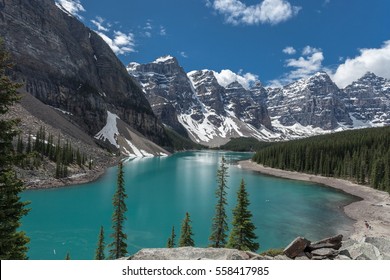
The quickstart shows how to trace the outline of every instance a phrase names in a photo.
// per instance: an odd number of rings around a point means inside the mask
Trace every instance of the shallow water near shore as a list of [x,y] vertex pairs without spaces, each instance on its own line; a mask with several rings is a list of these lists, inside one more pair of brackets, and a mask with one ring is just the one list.
[[[281,248],[287,245],[291,240],[300,235],[312,240],[316,240],[340,233],[344,234],[352,229],[352,221],[342,211],[344,205],[357,201],[355,197],[333,189],[310,183],[265,176],[258,173],[241,169],[235,162],[252,157],[250,153],[217,152],[213,151],[196,151],[175,154],[169,157],[137,159],[129,161],[124,165],[126,189],[128,197],[125,231],[128,237],[128,252],[132,254],[143,248],[165,247],[173,225],[178,238],[180,234],[180,226],[186,212],[190,212],[193,228],[195,245],[199,247],[207,247],[216,198],[214,194],[217,183],[215,174],[222,156],[226,158],[229,164],[228,193],[228,215],[231,222],[231,211],[236,203],[236,195],[241,179],[244,178],[251,203],[250,208],[252,212],[261,252],[270,248]],[[28,255],[30,259],[64,259],[68,251],[72,259],[93,259],[98,237],[100,226],[104,226],[106,244],[110,243],[112,204],[112,197],[116,187],[117,167],[108,169],[104,176],[92,183],[56,189],[25,191],[22,195],[22,199],[31,201],[31,211],[23,220],[22,228],[31,239]]]

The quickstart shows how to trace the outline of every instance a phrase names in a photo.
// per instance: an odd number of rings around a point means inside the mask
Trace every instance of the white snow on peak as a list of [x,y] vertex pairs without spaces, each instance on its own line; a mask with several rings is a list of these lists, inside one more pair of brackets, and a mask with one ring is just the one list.
[[106,124],[102,129],[102,130],[95,135],[94,138],[104,141],[107,140],[113,145],[118,148],[119,148],[119,146],[117,142],[117,137],[119,133],[117,126],[117,120],[115,120],[120,118],[117,115],[107,111],[107,120]]
[[174,59],[172,56],[168,55],[166,56],[164,56],[156,59],[153,63],[161,63]]
[[137,66],[141,65],[140,64],[136,62],[131,62],[131,64],[130,62],[126,68],[128,72],[132,72],[136,71]]

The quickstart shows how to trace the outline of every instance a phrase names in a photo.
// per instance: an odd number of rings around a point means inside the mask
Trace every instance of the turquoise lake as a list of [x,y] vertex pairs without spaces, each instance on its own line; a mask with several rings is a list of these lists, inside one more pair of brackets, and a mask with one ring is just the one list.
[[[257,230],[260,252],[272,248],[282,248],[298,236],[304,236],[313,241],[351,230],[353,221],[344,215],[342,207],[356,200],[354,197],[330,188],[314,184],[265,176],[255,172],[243,170],[235,163],[239,160],[251,158],[251,154],[243,153],[204,151],[195,151],[174,154],[168,157],[136,159],[128,162],[124,165],[128,209],[125,230],[128,236],[128,250],[131,255],[142,248],[165,247],[173,225],[179,238],[181,222],[186,212],[190,213],[196,246],[207,247],[215,203],[216,173],[221,157],[225,156],[229,164],[228,193],[228,215],[231,222],[231,211],[236,203],[236,195],[241,179],[244,178],[251,203],[250,207]],[[72,259],[93,259],[98,237],[100,226],[104,226],[106,244],[110,243],[112,206],[112,197],[116,187],[117,167],[108,169],[104,176],[97,181],[81,185],[55,189],[26,191],[22,195],[22,199],[30,201],[31,212],[23,219],[22,228],[31,239],[28,255],[30,259],[64,259],[68,251]]]

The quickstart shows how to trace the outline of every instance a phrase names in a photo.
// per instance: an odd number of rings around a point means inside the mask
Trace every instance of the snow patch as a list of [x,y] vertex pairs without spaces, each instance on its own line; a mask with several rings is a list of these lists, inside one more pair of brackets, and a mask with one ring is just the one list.
[[113,145],[118,148],[119,148],[119,146],[117,142],[117,137],[119,133],[117,126],[117,119],[120,119],[117,115],[107,111],[107,120],[106,124],[102,129],[102,130],[95,135],[94,138],[104,141],[107,140]]

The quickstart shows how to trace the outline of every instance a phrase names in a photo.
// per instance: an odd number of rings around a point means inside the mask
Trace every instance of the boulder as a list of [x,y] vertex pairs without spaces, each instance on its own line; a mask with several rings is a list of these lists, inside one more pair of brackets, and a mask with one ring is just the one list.
[[323,248],[331,248],[336,250],[340,249],[342,245],[342,241],[343,235],[340,234],[332,237],[326,238],[316,242],[311,243],[307,248],[308,251],[311,251]]
[[378,260],[383,259],[383,257],[378,249],[378,248],[371,244],[367,243],[357,243],[345,249],[342,251],[344,256],[345,255],[349,256],[348,255],[344,250],[348,251],[349,254],[352,259],[369,260]]
[[313,256],[313,258],[316,257],[330,258],[334,258],[338,255],[338,251],[331,248],[321,248],[323,249],[318,249],[311,252]]
[[364,242],[371,244],[377,248],[378,248],[380,252],[386,253],[390,254],[390,239],[383,238],[379,237],[365,237]]
[[207,260],[248,260],[250,259],[249,255],[245,252],[234,249],[214,248],[206,248],[184,247],[178,248],[153,248],[143,249],[133,255],[128,259],[133,260],[202,260],[200,259]]
[[286,256],[290,258],[294,258],[303,253],[307,246],[310,245],[311,242],[308,240],[302,237],[298,237],[292,241],[284,250],[283,252]]

